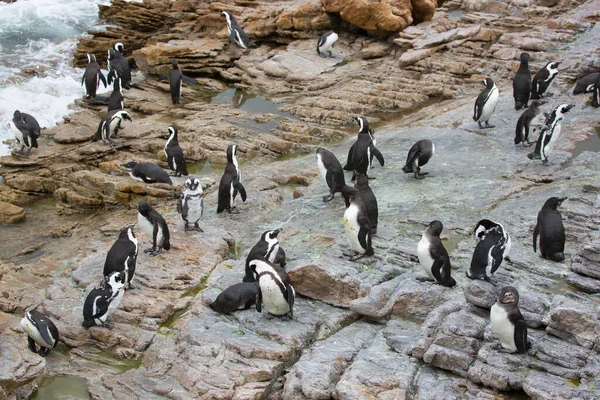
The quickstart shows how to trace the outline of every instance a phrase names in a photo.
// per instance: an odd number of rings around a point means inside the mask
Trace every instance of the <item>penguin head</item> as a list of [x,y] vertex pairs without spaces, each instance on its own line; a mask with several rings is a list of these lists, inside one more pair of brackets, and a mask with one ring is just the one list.
[[230,27],[232,18],[230,13],[226,11],[222,11],[220,15],[225,18],[226,18],[227,23],[228,27]]
[[114,292],[124,287],[125,281],[125,275],[124,271],[116,271],[105,277],[107,285],[108,283]]
[[433,220],[435,221],[430,222],[426,231],[427,235],[435,236],[439,237],[443,229],[443,225],[441,221],[437,220]]
[[114,49],[109,49],[108,52],[108,59],[110,60],[114,60],[116,56],[116,53]]
[[174,125],[172,125],[167,128],[169,137],[173,135],[177,135],[178,131],[177,127]]
[[134,226],[132,225],[128,226],[127,226],[122,229],[119,235],[119,239],[126,239],[130,237],[136,238],[135,237],[135,235],[133,231]]
[[524,52],[520,54],[520,61],[523,62],[527,63],[529,61],[530,55],[528,53]]
[[179,61],[175,58],[174,57],[171,61],[172,67],[174,69],[179,69],[178,62]]
[[342,188],[341,192],[342,196],[344,198],[347,208],[351,204],[353,200],[359,196],[359,191],[355,188],[347,185]]
[[500,292],[499,296],[498,301],[503,304],[512,304],[517,305],[519,301],[519,294],[516,288],[515,288],[511,286],[506,286],[501,289]]
[[557,113],[557,114],[561,115],[561,116],[565,114],[575,106],[574,104],[565,104],[567,103],[559,105],[556,109]]
[[568,198],[566,197],[562,198],[552,197],[547,200],[542,208],[547,209],[557,210],[557,209],[562,203],[564,201]]
[[138,206],[138,212],[143,216],[148,216],[151,207],[149,204],[146,200],[141,200]]
[[18,120],[22,118],[21,113],[19,110],[15,110],[14,114],[13,115],[13,120]]
[[367,119],[361,116],[356,116],[351,119],[359,125],[359,133],[370,133],[369,125]]
[[560,63],[561,62],[551,62],[547,64],[547,69],[557,69],[559,67]]
[[229,145],[227,149],[227,160],[230,162],[234,162],[232,161],[236,158],[237,148],[237,144],[231,144],[233,145]]
[[121,118],[122,118],[131,122],[132,122],[132,120],[128,112],[124,110],[117,111]]
[[486,87],[488,89],[492,89],[494,86],[495,85],[493,80],[491,78],[487,77],[483,80],[483,83]]
[[483,219],[479,221],[478,222],[473,230],[473,234],[477,239],[481,240],[489,230],[494,228],[499,225],[497,224],[492,221],[488,219]]
[[97,62],[96,59],[95,55],[90,53],[87,53],[88,63],[95,63]]
[[114,49],[122,54],[124,53],[124,47],[123,43],[119,42],[116,42],[113,47]]
[[138,163],[134,161],[129,161],[131,162],[128,162],[120,165],[123,167],[128,168],[126,169],[131,169],[135,167]]
[[547,101],[541,100],[533,100],[530,104],[530,109],[536,109],[543,105],[547,104]]
[[185,184],[185,188],[189,189],[191,191],[198,191],[202,194],[202,188],[200,180],[194,177],[191,177],[186,180]]
[[270,243],[273,242],[278,242],[278,238],[277,237],[278,235],[281,231],[281,229],[276,229],[269,231],[265,231],[262,235],[261,239],[265,241]]
[[354,187],[357,189],[362,188],[368,188],[369,186],[368,179],[366,175],[361,173],[359,173],[356,171],[354,171],[355,175],[356,175]]

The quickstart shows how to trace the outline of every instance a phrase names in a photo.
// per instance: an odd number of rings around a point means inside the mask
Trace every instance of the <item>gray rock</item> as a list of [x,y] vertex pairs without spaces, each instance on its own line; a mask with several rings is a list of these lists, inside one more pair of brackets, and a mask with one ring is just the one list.
[[600,322],[598,319],[599,307],[596,303],[580,298],[574,299],[563,296],[555,296],[549,311],[547,332],[570,342],[587,348],[591,348],[600,343]]

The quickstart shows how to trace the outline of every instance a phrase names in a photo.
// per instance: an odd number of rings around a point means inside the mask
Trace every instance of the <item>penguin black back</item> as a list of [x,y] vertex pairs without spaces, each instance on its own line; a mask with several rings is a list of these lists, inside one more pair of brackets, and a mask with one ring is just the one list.
[[531,95],[532,100],[536,99],[540,99],[547,91],[550,87],[558,73],[558,67],[560,64],[560,62],[549,62],[535,74],[532,82]]
[[363,174],[357,174],[354,186],[359,192],[360,196],[363,201],[365,205],[367,214],[371,225],[371,232],[373,236],[377,233],[378,217],[378,205],[376,197],[373,192],[369,185],[368,178]]
[[109,96],[108,107],[108,111],[117,110],[124,110],[124,101],[123,96],[121,90],[121,78],[116,77],[113,83],[113,90]]
[[438,283],[447,287],[452,287],[456,285],[456,281],[451,276],[451,265],[448,253],[440,239],[440,235],[443,229],[442,221],[434,220],[429,224],[427,229],[423,235],[417,247],[417,255],[420,263],[424,269],[429,279],[433,279]]
[[470,267],[466,272],[466,276],[471,279],[482,279],[488,282],[491,282],[490,278],[499,268],[503,260],[503,256],[506,245],[504,235],[500,231],[499,227],[488,229],[478,242],[473,254]]
[[374,155],[378,160],[381,166],[384,166],[384,160],[382,155],[373,144],[372,136],[371,136],[368,123],[364,117],[354,117],[353,119],[359,124],[360,128],[357,141],[352,152],[351,164],[354,169],[353,175],[351,181],[354,181],[356,177],[356,173],[361,173],[367,175],[371,167],[371,156]]
[[219,188],[217,213],[220,213],[226,210],[230,213],[235,212],[235,206],[234,202],[235,198],[239,192],[244,203],[246,199],[246,191],[241,182],[241,176],[238,167],[238,162],[236,157],[237,149],[237,145],[234,144],[227,147],[227,164],[220,182]]
[[535,100],[531,102],[530,107],[525,110],[517,121],[517,126],[516,126],[514,143],[518,144],[522,142],[524,147],[528,147],[533,144],[529,139],[530,132],[536,125],[543,126],[544,122],[544,117],[543,112],[540,107],[546,102]]
[[231,43],[235,44],[243,49],[247,50],[246,55],[250,48],[257,48],[256,44],[250,41],[247,35],[239,24],[229,12],[223,11],[221,14],[221,16],[225,17]]
[[172,185],[172,181],[167,172],[159,166],[155,164],[151,163],[138,163],[134,161],[129,162],[121,165],[124,167],[130,169],[130,175],[133,179],[147,183],[164,183]]
[[596,108],[600,107],[600,74],[599,74],[594,84],[592,89],[593,93],[591,105],[592,107]]
[[86,92],[86,98],[91,98],[95,97],[101,80],[104,85],[105,89],[107,85],[106,79],[99,66],[97,62],[94,54],[87,53],[88,63],[82,77],[82,85],[84,85]]
[[21,326],[28,336],[28,346],[31,351],[45,358],[58,343],[59,337],[59,331],[53,322],[45,315],[34,309],[26,312],[25,316],[21,321]]
[[406,173],[414,173],[415,179],[423,179],[427,173],[421,173],[420,168],[428,163],[429,159],[435,154],[435,146],[431,140],[424,139],[417,142],[410,148],[405,166],[401,169]]
[[183,152],[181,148],[178,143],[178,131],[176,126],[172,125],[168,127],[168,133],[169,135],[164,147],[164,151],[166,156],[169,167],[175,174],[176,177],[181,175],[188,176],[187,166],[185,157]]
[[38,148],[37,138],[39,138],[41,133],[41,129],[36,119],[32,116],[26,113],[23,113],[18,110],[16,110],[13,115],[11,126],[15,137],[21,146],[20,153],[24,153],[24,148],[28,147],[28,154],[31,150],[31,148]]
[[533,235],[533,244],[534,252],[536,252],[537,239],[539,235],[539,242],[540,252],[543,258],[549,259],[555,261],[564,261],[564,248],[566,239],[564,226],[562,222],[562,217],[558,208],[566,198],[551,197],[547,200],[538,214],[537,221]]
[[129,89],[131,86],[131,72],[129,63],[123,54],[124,52],[124,46],[122,42],[118,42],[114,44],[112,49],[109,49],[109,55],[108,60],[109,68],[108,83],[110,84],[114,78],[120,77],[122,80],[122,84],[123,88]]
[[142,200],[138,206],[138,224],[148,237],[152,238],[152,247],[144,250],[144,252],[149,253],[154,256],[160,254],[162,250],[170,250],[170,234],[167,223],[164,219],[146,200]]
[[252,274],[252,270],[250,268],[250,261],[257,259],[263,259],[275,264],[279,264],[283,268],[285,265],[285,253],[281,247],[278,238],[278,234],[282,231],[279,229],[272,230],[263,232],[260,239],[249,252],[246,259],[245,277],[243,279],[244,282],[254,282],[256,277]]
[[342,191],[342,195],[345,201],[346,206],[343,221],[347,238],[352,251],[359,254],[359,256],[350,258],[354,261],[364,256],[370,256],[374,254],[372,246],[372,234],[371,225],[365,205],[357,188],[345,186]]
[[133,230],[133,225],[122,229],[117,240],[115,242],[107,254],[104,266],[103,275],[108,276],[114,272],[124,271],[125,275],[125,281],[131,288],[131,282],[135,272],[138,250],[138,241]]
[[600,75],[600,71],[595,73],[592,73],[585,76],[579,80],[573,90],[573,95],[592,92],[594,84]]
[[232,285],[219,294],[215,301],[209,305],[214,311],[224,314],[228,314],[235,311],[248,309],[255,304],[258,293],[260,289],[258,282],[244,282]]
[[173,104],[179,104],[180,100],[182,81],[182,73],[179,67],[177,59],[173,58],[171,62],[172,65],[172,69],[170,77],[170,92]]
[[518,110],[524,107],[528,107],[528,103],[531,95],[531,74],[529,66],[529,59],[530,57],[528,53],[522,53],[520,57],[520,65],[513,82],[513,95],[515,102],[515,109]]
[[341,164],[332,152],[321,147],[316,150],[317,160],[317,164],[321,175],[330,189],[330,194],[323,197],[323,201],[326,202],[331,201],[334,197],[336,193],[341,192],[342,188],[346,185],[344,174]]

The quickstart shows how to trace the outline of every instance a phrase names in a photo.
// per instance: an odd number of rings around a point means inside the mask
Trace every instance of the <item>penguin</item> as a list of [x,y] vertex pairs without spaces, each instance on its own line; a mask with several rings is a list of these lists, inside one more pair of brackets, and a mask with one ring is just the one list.
[[539,245],[541,256],[546,259],[560,262],[564,260],[564,250],[566,237],[561,214],[558,208],[567,198],[562,198],[552,197],[547,200],[538,214],[536,224],[533,235],[533,246],[534,252],[537,252],[537,240],[539,235]]
[[223,314],[228,314],[235,311],[248,309],[255,304],[257,296],[260,290],[258,282],[243,282],[232,285],[219,294],[215,301],[209,305],[216,312]]
[[349,258],[351,261],[355,261],[365,256],[372,256],[374,253],[371,242],[372,236],[371,225],[365,205],[358,190],[353,187],[347,186],[342,191],[342,195],[345,201],[347,207],[343,219],[346,235],[350,245],[351,250],[360,255]]
[[88,62],[86,68],[82,77],[81,85],[83,86],[85,82],[85,97],[89,99],[95,97],[101,81],[106,89],[107,85],[107,81],[98,64],[95,55],[89,53],[87,54]]
[[170,248],[170,236],[168,226],[164,219],[146,200],[142,200],[139,204],[138,209],[138,223],[143,232],[149,237],[152,238],[152,247],[143,251],[153,256],[155,256],[161,253],[163,249],[168,251]]
[[326,196],[323,196],[323,202],[328,202],[332,200],[337,192],[341,192],[342,188],[346,185],[343,169],[340,163],[332,152],[321,147],[316,150],[317,163],[320,173],[330,190],[330,194]]
[[230,213],[238,213],[234,204],[235,198],[239,192],[244,203],[246,200],[246,191],[241,182],[241,175],[239,171],[238,162],[236,157],[237,145],[233,144],[228,146],[227,151],[227,164],[220,182],[218,196],[218,204],[217,213],[220,213],[226,210]]
[[532,160],[535,159],[541,159],[544,165],[548,165],[548,157],[551,153],[560,135],[562,121],[566,113],[576,105],[570,105],[565,103],[558,106],[553,110],[546,121],[546,125],[543,127],[538,138],[534,152],[528,154],[528,158]]
[[594,84],[592,89],[593,93],[591,105],[592,107],[596,108],[600,107],[600,74],[599,74]]
[[164,146],[164,150],[167,160],[169,167],[174,173],[175,176],[182,176],[180,175],[188,176],[186,161],[183,152],[178,143],[178,131],[176,126],[172,125],[168,127],[168,133],[169,135],[167,141]]
[[[476,100],[474,107],[474,111],[473,120],[477,122],[480,129],[490,128],[494,128],[494,125],[489,125],[489,120],[494,112],[498,102],[499,92],[494,82],[491,78],[485,78],[482,83],[487,87],[479,95]],[[481,125],[485,121],[485,127]]]
[[[369,128],[369,124],[367,119],[363,117],[358,117],[359,131],[358,133],[360,136],[361,132],[367,131],[372,141],[374,146],[376,145],[376,140],[374,136],[375,131]],[[354,167],[352,163],[353,156],[358,140],[354,143],[353,143],[348,152],[347,160],[345,166],[342,168],[346,171],[354,171]],[[370,161],[372,166],[373,153],[371,154]],[[352,121],[354,121],[357,119],[353,116]]]
[[530,103],[530,107],[525,110],[517,121],[514,143],[516,144],[523,143],[523,147],[528,147],[534,144],[529,140],[530,130],[534,129],[537,127],[543,127],[545,123],[545,116],[540,106],[546,103],[544,101],[534,100]]
[[113,44],[113,48],[108,50],[108,58],[107,62],[109,71],[108,78],[108,83],[111,84],[113,79],[120,77],[122,80],[123,88],[130,89],[131,85],[131,72],[129,63],[123,54],[124,50],[124,45],[120,42]]
[[36,119],[32,116],[26,113],[23,113],[18,110],[16,110],[10,123],[14,135],[17,141],[21,146],[21,148],[18,152],[23,155],[25,147],[28,149],[27,153],[28,155],[32,148],[38,148],[37,140],[41,134],[41,129]]
[[133,179],[147,183],[164,183],[172,185],[172,181],[170,177],[166,171],[159,166],[155,164],[151,163],[138,163],[134,161],[130,161],[130,162],[120,165],[130,170],[129,173]]
[[231,43],[235,44],[241,48],[247,50],[243,54],[248,54],[251,48],[255,48],[257,47],[255,43],[251,42],[246,34],[236,20],[232,17],[230,13],[226,11],[221,12],[221,16],[225,17]]
[[178,200],[177,206],[177,210],[181,218],[185,225],[185,231],[187,232],[193,230],[200,232],[204,231],[199,227],[198,222],[201,218],[203,214],[203,192],[200,180],[194,177],[190,177],[186,181],[181,194]]
[[513,81],[513,95],[515,102],[515,110],[519,110],[524,107],[528,107],[528,103],[531,95],[531,74],[529,66],[529,54],[524,52],[520,57],[520,65]]
[[427,164],[429,160],[435,153],[435,146],[431,140],[424,139],[417,142],[410,148],[405,166],[401,169],[406,173],[414,173],[414,179],[423,179],[428,172],[421,173],[420,171],[421,167]]
[[353,175],[350,181],[354,182],[356,177],[357,173],[361,173],[367,175],[371,167],[372,154],[377,158],[381,166],[384,167],[384,159],[382,155],[374,145],[368,124],[365,118],[361,117],[353,117],[353,120],[359,124],[360,129],[356,143],[352,152],[352,158],[348,161],[353,168]]
[[484,235],[481,235],[473,254],[470,267],[466,272],[466,276],[470,279],[481,279],[486,281],[492,283],[490,276],[494,274],[501,265],[506,247],[506,243],[505,238],[499,227],[497,226],[487,230]]
[[511,238],[509,234],[505,229],[503,225],[495,222],[488,219],[483,219],[478,222],[473,230],[473,235],[477,241],[483,240],[487,232],[491,229],[496,228],[499,234],[502,235],[503,239],[501,239],[499,243],[502,254],[502,259],[509,259],[508,255],[512,246]]
[[360,196],[363,201],[365,205],[368,217],[371,225],[371,231],[372,235],[376,235],[377,231],[378,219],[378,205],[377,200],[372,190],[369,185],[367,176],[363,174],[357,174],[354,186],[359,192]]
[[329,57],[333,57],[332,50],[333,46],[334,46],[338,39],[338,34],[332,31],[330,31],[323,34],[320,38],[317,45],[317,52],[320,56],[324,58],[326,57],[325,53],[329,53]]
[[491,308],[490,313],[491,326],[494,333],[499,339],[501,346],[509,352],[514,353],[524,353],[531,348],[531,344],[528,339],[526,322],[518,307],[519,293],[514,287],[506,286],[501,289],[499,299]]
[[558,67],[560,64],[560,62],[549,62],[541,69],[536,73],[534,77],[532,82],[531,93],[531,100],[539,99],[548,91],[555,78],[558,73]]
[[116,147],[117,143],[110,139],[112,136],[116,136],[119,130],[122,129],[121,124],[122,120],[127,120],[133,122],[128,112],[124,110],[111,110],[101,120],[98,126],[97,131],[92,140],[93,143],[102,139],[103,143],[107,144],[112,147]]
[[256,310],[261,313],[263,308],[267,312],[272,315],[281,316],[288,314],[293,319],[293,307],[295,299],[295,292],[287,272],[279,266],[265,260],[255,259],[250,262],[250,267],[253,273],[257,278],[259,286],[259,290],[256,299]]
[[108,101],[108,112],[115,110],[124,110],[124,99],[121,90],[121,78],[118,77],[114,79],[113,86],[113,90],[110,95]]
[[579,80],[573,90],[573,95],[592,92],[594,84],[600,75],[600,71],[595,73],[592,73],[587,75]]
[[133,230],[133,226],[129,226],[122,229],[117,239],[108,252],[106,258],[104,266],[103,275],[106,277],[115,272],[123,271],[125,275],[125,279],[124,283],[128,285],[128,288],[132,288],[131,282],[135,272],[138,252],[139,248],[138,241]]
[[26,313],[20,324],[23,329],[28,336],[28,346],[31,351],[43,357],[47,356],[53,348],[57,345],[59,337],[59,331],[53,322],[45,315],[35,310],[31,310]]
[[448,253],[442,243],[440,236],[443,229],[443,224],[438,220],[433,220],[429,225],[418,244],[417,249],[417,254],[419,262],[428,276],[428,280],[432,280],[446,287],[452,287],[456,285],[456,281],[451,276],[451,265]]
[[283,268],[286,264],[286,258],[285,251],[280,246],[278,238],[278,234],[282,231],[279,229],[272,230],[263,232],[260,239],[249,252],[246,258],[246,264],[244,282],[252,282],[256,281],[257,277],[253,275],[250,265],[250,261],[257,259],[263,259],[278,265]]
[[171,99],[173,104],[180,104],[180,98],[182,94],[182,83],[185,83],[196,86],[198,85],[195,80],[184,75],[183,74],[178,64],[178,60],[174,57],[171,61],[172,69],[169,74]]
[[107,318],[112,311],[117,308],[124,294],[125,276],[125,271],[115,271],[103,279],[99,285],[92,289],[86,298],[83,308],[83,320],[82,327],[88,329],[95,325],[101,325],[109,329],[113,328],[113,323],[107,322]]

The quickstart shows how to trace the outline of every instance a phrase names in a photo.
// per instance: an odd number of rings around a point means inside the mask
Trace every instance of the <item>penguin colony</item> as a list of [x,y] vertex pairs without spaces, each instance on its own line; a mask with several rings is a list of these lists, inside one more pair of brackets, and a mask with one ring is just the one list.
[[[351,250],[350,261],[374,255],[373,236],[377,234],[378,210],[376,197],[369,184],[369,176],[374,156],[384,167],[384,157],[375,145],[374,133],[365,117],[352,117],[359,127],[357,141],[351,146],[344,168],[332,152],[324,148],[316,149],[317,166],[329,190],[322,202],[330,202],[340,192],[346,207],[343,217],[343,224]],[[270,315],[292,318],[296,293],[285,269],[286,255],[278,240],[280,229],[265,231],[247,256],[243,281],[224,290],[210,306],[216,312],[227,313],[250,308],[253,304],[260,313],[264,309]],[[539,100],[546,95],[558,72],[559,62],[549,62],[531,78],[528,53],[522,53],[519,68],[513,81],[513,94],[516,110],[526,109],[517,121],[514,143],[531,146],[530,136],[536,129],[540,130],[535,149],[528,157],[541,160],[545,164],[560,134],[562,120],[573,105],[560,103],[548,115],[540,109],[547,102]],[[127,288],[131,290],[138,256],[139,242],[134,231],[134,224],[123,228],[107,254],[101,282],[89,291],[83,303],[83,328],[101,326],[110,329],[115,324],[107,319],[118,306]],[[133,121],[124,107],[122,88],[131,89],[133,85],[129,63],[123,54],[125,47],[118,41],[108,52],[108,81],[104,76],[93,54],[87,54],[88,63],[82,78],[86,100],[108,102],[108,113],[101,119],[93,142],[101,140],[114,148],[118,145],[110,138],[117,135],[123,120]],[[467,277],[493,283],[492,276],[507,258],[511,247],[511,237],[502,225],[483,218],[475,226],[473,233],[476,243]],[[519,293],[513,286],[500,288],[497,302],[490,311],[491,327],[504,351],[523,353],[530,348],[525,320],[518,307]],[[443,229],[442,221],[434,220],[428,226],[416,247],[417,256],[426,276],[418,279],[451,288],[457,284],[451,273],[451,260],[440,236]],[[566,198],[550,197],[540,210],[533,234],[533,251],[537,252],[538,244],[542,258],[559,262],[564,260],[565,232],[559,207]],[[54,323],[45,315],[34,309],[26,312],[20,324],[28,337],[28,348],[45,358],[58,343],[59,333]],[[219,186],[217,212],[238,213],[234,203],[238,193],[244,203],[247,198],[236,155],[238,144],[227,147],[227,164]],[[152,205],[143,199],[139,204],[137,224],[153,244],[143,252],[156,256],[171,249],[168,223]],[[190,176],[185,183],[176,207],[187,231],[203,232],[199,225],[204,212],[203,190],[199,179]],[[10,123],[21,152],[37,148],[41,130],[34,116],[16,110]],[[485,88],[476,99],[473,117],[479,128],[495,128],[489,123],[498,102],[499,92],[493,80],[488,77],[483,80]],[[435,145],[431,140],[421,139],[409,149],[403,172],[413,174],[415,179],[423,179],[427,173],[420,170],[435,154]],[[169,126],[164,150],[169,167],[176,176],[188,176],[183,150],[179,147],[177,126]],[[129,169],[132,178],[147,183],[173,184],[169,176],[159,165],[132,161],[121,165]],[[229,12],[223,10],[230,41],[248,52],[256,46]],[[180,104],[182,83],[197,85],[196,81],[182,74],[177,59],[172,58],[172,71],[168,74],[172,104]],[[581,78],[572,94],[593,93],[592,106],[599,107],[600,87],[600,72]],[[327,32],[317,41],[317,53],[322,57],[333,57],[332,48],[339,38],[335,32]],[[108,99],[96,96],[100,83],[113,85],[113,90]],[[344,171],[351,171],[354,187],[346,185]]]

